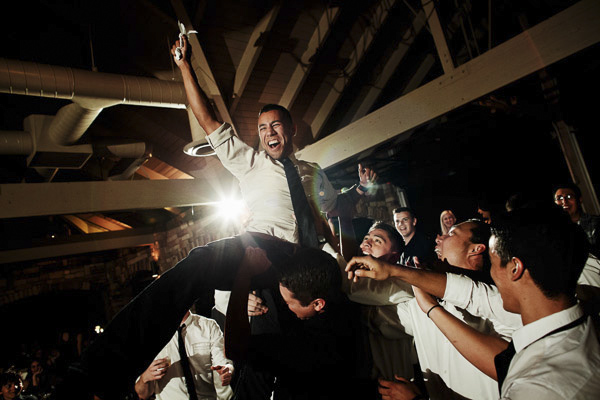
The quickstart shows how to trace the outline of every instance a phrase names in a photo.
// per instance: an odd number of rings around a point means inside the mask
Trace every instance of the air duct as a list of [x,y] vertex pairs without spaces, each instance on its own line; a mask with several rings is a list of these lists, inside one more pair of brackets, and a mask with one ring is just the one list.
[[[55,116],[34,115],[27,117],[24,124],[26,132],[0,132],[0,154],[17,154],[28,155],[28,166],[36,168],[39,172],[39,168],[81,168],[92,154],[92,145],[74,145],[83,135],[104,107],[121,104],[175,108],[184,108],[187,101],[183,84],[176,82],[163,81],[156,79],[95,72],[70,68],[0,58],[0,93],[18,94],[30,96],[72,100],[73,103],[61,108]],[[142,154],[131,158],[141,159],[146,151],[142,149]]]

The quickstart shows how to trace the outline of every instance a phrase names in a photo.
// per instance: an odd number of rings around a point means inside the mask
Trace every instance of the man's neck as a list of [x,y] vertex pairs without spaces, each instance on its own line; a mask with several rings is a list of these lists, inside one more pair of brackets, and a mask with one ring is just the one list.
[[581,212],[579,211],[576,212],[570,215],[572,222],[576,223],[580,220],[581,216]]
[[573,298],[565,295],[561,295],[555,299],[549,299],[540,292],[539,293],[524,295],[521,299],[521,317],[524,326],[547,316],[551,315],[569,308],[576,304],[576,300]]

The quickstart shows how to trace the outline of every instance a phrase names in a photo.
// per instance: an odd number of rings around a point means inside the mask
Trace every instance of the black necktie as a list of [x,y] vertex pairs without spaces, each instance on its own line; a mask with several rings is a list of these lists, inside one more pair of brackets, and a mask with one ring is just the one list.
[[[516,353],[514,345],[511,340],[507,349],[503,351],[496,355],[494,359],[494,363],[496,368],[497,375],[500,394],[501,394],[502,385],[505,379],[512,359]],[[546,337],[572,328],[584,322],[586,317],[584,315],[568,324],[558,328],[548,333],[535,341],[540,340]]]
[[288,183],[295,216],[298,224],[300,243],[303,247],[309,247],[318,248],[318,240],[314,221],[312,213],[302,185],[300,177],[293,162],[288,157],[281,160]]
[[185,344],[182,331],[185,327],[185,324],[182,324],[178,330],[178,344],[180,356],[181,365],[183,370],[185,381],[189,396],[190,400],[198,400],[197,396],[192,372],[190,368],[189,361],[186,352],[185,348]]
[[501,392],[502,385],[506,377],[509,367],[510,363],[516,352],[513,342],[511,341],[506,349],[495,356],[494,361],[495,366],[497,374],[499,391]]

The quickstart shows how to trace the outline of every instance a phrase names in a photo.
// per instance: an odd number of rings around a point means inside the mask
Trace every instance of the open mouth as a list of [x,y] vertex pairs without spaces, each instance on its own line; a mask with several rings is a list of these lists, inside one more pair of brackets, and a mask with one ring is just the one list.
[[277,147],[280,143],[278,140],[272,140],[267,143],[269,148],[273,149]]

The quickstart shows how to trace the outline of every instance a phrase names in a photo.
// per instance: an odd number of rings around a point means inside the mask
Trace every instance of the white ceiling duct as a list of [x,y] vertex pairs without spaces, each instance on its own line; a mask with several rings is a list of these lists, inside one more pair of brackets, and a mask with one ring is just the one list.
[[163,81],[152,78],[93,72],[84,70],[0,58],[0,93],[18,94],[30,96],[72,100],[74,103],[62,107],[54,117],[42,116],[31,116],[26,118],[25,127],[26,132],[0,132],[0,154],[17,154],[28,155],[28,166],[35,167],[39,172],[39,167],[56,168],[80,168],[92,154],[92,147],[88,145],[73,145],[80,139],[104,107],[120,104],[176,108],[184,108],[187,100],[183,85],[178,82]]

